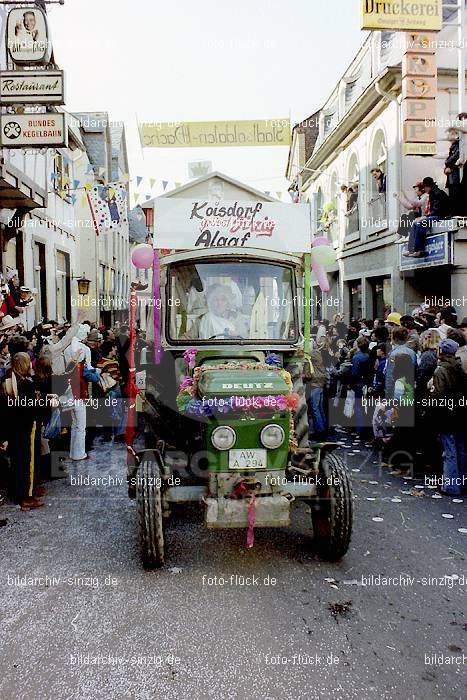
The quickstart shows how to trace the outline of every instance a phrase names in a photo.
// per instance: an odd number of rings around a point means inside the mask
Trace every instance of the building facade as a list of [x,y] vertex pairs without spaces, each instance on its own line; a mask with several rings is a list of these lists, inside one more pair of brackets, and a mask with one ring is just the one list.
[[[467,230],[463,222],[455,219],[435,225],[431,242],[435,253],[427,258],[415,259],[402,257],[402,246],[395,243],[400,217],[404,210],[395,194],[404,191],[412,196],[412,186],[427,176],[432,176],[441,188],[445,185],[444,163],[449,147],[445,129],[458,115],[456,50],[438,48],[438,91],[436,97],[437,129],[437,155],[428,157],[403,155],[401,106],[403,38],[400,33],[375,31],[369,34],[359,52],[341,78],[317,116],[318,131],[308,152],[300,125],[294,129],[287,170],[293,188],[299,189],[303,199],[311,204],[314,235],[328,235],[337,253],[337,263],[329,269],[330,292],[323,295],[314,281],[314,317],[331,318],[337,310],[348,318],[382,317],[392,309],[407,314],[428,297],[463,300],[467,285],[466,248]],[[438,35],[441,46],[455,45],[456,36],[453,27],[447,27]],[[372,174],[373,169],[380,169],[384,175],[384,192]]]

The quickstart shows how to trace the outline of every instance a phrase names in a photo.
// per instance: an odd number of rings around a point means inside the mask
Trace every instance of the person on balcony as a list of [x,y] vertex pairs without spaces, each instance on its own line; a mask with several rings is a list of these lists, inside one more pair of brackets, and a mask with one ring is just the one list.
[[459,136],[455,129],[449,129],[447,132],[447,138],[451,145],[445,163],[444,173],[447,177],[446,182],[446,187],[448,190],[452,215],[457,215],[461,213],[461,170],[459,166],[460,146]]
[[425,191],[429,197],[428,210],[427,214],[418,221],[413,224],[409,236],[408,251],[403,253],[404,256],[418,258],[425,256],[425,252],[427,233],[430,229],[433,222],[449,217],[450,213],[450,204],[448,196],[443,190],[441,190],[431,177],[425,177],[422,183]]
[[424,190],[422,182],[418,182],[413,187],[415,196],[411,198],[407,197],[404,191],[400,193],[395,192],[394,196],[408,212],[407,214],[401,214],[398,232],[398,239],[394,242],[399,243],[405,241],[409,234],[411,226],[428,213],[429,195]]

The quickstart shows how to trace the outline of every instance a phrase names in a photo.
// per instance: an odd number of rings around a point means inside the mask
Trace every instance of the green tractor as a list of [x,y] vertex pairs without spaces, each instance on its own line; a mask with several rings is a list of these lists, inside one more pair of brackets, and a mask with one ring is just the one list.
[[161,567],[165,562],[166,542],[164,527],[171,510],[179,504],[196,503],[203,509],[206,528],[246,528],[248,546],[252,545],[255,527],[289,527],[291,506],[299,499],[306,502],[316,549],[326,560],[339,560],[348,550],[352,526],[352,492],[347,468],[336,451],[339,443],[310,443],[303,371],[307,361],[302,330],[304,321],[304,256],[253,249],[206,248],[169,254],[160,258],[162,355],[160,364],[146,364],[145,413],[145,449],[136,452],[129,447],[128,473],[129,493],[137,502],[143,565],[147,568]]

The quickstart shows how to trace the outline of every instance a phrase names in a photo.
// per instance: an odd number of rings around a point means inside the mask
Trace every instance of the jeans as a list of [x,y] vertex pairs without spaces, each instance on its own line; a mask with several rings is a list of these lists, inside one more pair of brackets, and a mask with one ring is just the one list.
[[311,392],[308,401],[313,424],[312,429],[314,433],[325,433],[327,429],[326,417],[324,410],[324,389],[319,387],[311,390]]
[[409,253],[425,251],[427,231],[431,228],[432,222],[440,220],[438,216],[427,216],[425,220],[420,222],[414,223],[410,232],[408,246]]
[[72,420],[71,430],[70,451],[70,458],[74,460],[80,460],[86,457],[85,445],[86,433],[86,407],[83,400],[75,399],[72,411],[71,410]]
[[465,442],[463,437],[458,433],[440,433],[443,450],[443,492],[450,495],[460,495],[463,488],[465,489],[467,485],[466,474],[466,465]]

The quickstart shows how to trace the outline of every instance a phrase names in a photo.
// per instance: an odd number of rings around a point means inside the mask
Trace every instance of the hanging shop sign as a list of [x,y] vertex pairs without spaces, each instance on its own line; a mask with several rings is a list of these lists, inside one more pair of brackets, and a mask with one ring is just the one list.
[[216,147],[278,146],[289,146],[291,141],[290,120],[286,118],[274,119],[209,122],[163,122],[141,123],[139,127],[141,143],[142,147],[159,148]]
[[362,6],[362,29],[373,30],[391,30],[408,31],[417,30],[438,31],[442,30],[442,0],[387,0],[383,1],[375,0],[361,0]]
[[311,252],[311,221],[309,204],[289,204],[273,202],[251,201],[225,201],[215,202],[204,200],[161,198],[156,199],[155,209],[156,233],[154,244],[156,248],[178,250],[188,249],[227,248],[232,249],[255,248],[283,252]]
[[436,33],[408,33],[405,38],[405,52],[402,63],[402,102],[404,155],[436,155],[437,149],[437,131],[435,126],[436,110],[437,80],[436,45],[435,39]]
[[64,96],[64,75],[63,71],[57,70],[52,71],[40,70],[35,71],[0,71],[0,104],[6,105],[19,103],[24,104],[52,104],[61,105],[65,103]]
[[7,20],[6,31],[6,46],[10,57],[15,64],[24,65],[45,64],[49,62],[51,53],[51,43],[49,37],[48,27],[46,14],[40,9],[36,7],[23,7],[10,10]]
[[0,146],[5,148],[52,147],[66,147],[68,143],[68,132],[64,113],[45,113],[43,114],[1,114],[0,119]]

